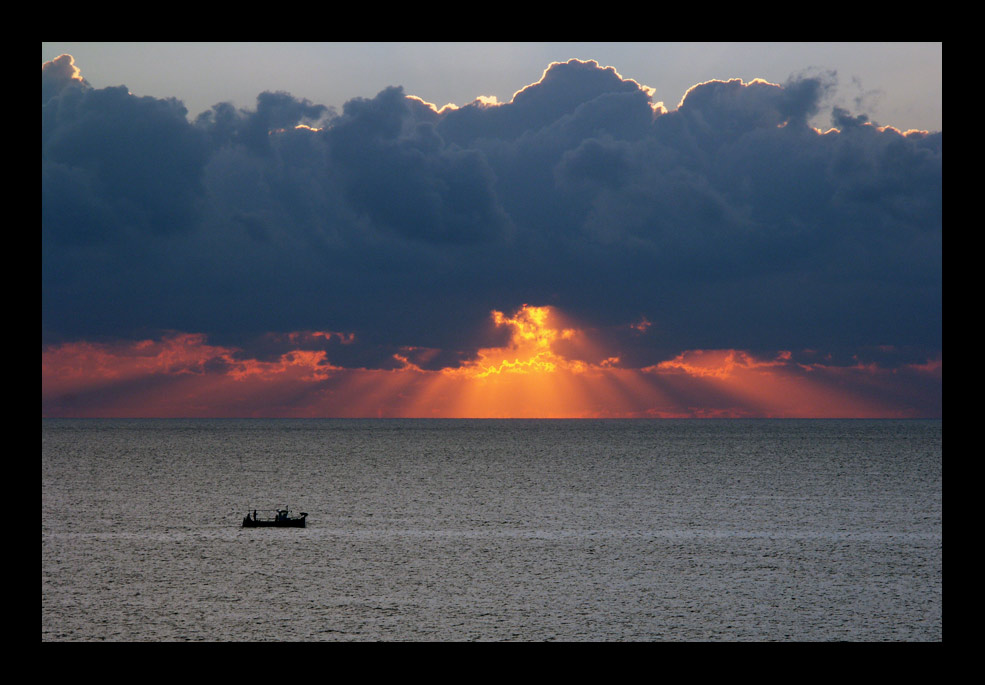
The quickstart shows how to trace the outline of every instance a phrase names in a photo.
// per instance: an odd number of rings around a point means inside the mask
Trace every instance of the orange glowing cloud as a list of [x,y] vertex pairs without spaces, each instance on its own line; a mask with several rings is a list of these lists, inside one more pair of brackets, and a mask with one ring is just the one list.
[[722,379],[730,378],[739,370],[768,368],[785,365],[793,355],[787,351],[781,352],[775,360],[758,360],[745,352],[734,350],[693,350],[681,354],[672,360],[662,362],[654,367],[648,367],[643,371],[659,372],[679,370],[695,377],[712,377]]
[[[941,360],[890,371],[872,365],[841,367],[796,363],[788,350],[763,358],[741,350],[689,350],[658,364],[640,369],[622,367],[618,351],[603,349],[586,330],[554,308],[525,305],[511,315],[493,310],[492,323],[510,332],[509,341],[501,347],[479,349],[473,360],[450,369],[428,370],[411,360],[426,361],[439,351],[410,348],[395,355],[396,369],[343,368],[330,363],[325,349],[299,349],[318,340],[357,344],[352,334],[303,331],[275,337],[294,348],[269,360],[254,359],[235,348],[210,345],[203,335],[177,334],[158,340],[115,344],[69,343],[42,350],[42,416],[204,416],[524,418],[709,417],[919,417],[920,389],[941,379]],[[630,327],[646,335],[651,323],[644,319]]]
[[43,406],[52,406],[42,414],[75,416],[196,416],[265,415],[271,396],[298,395],[298,389],[328,380],[336,368],[326,363],[324,351],[292,350],[273,362],[239,358],[237,349],[209,345],[203,335],[177,334],[159,340],[109,344],[79,342],[48,348],[42,353],[42,386]]
[[772,358],[759,359],[746,352],[735,350],[692,350],[642,371],[658,376],[666,383],[689,388],[703,398],[718,397],[720,405],[717,409],[710,405],[692,408],[694,415],[706,414],[712,408],[718,415],[734,417],[744,416],[785,418],[900,417],[919,415],[918,411],[893,405],[889,398],[900,389],[898,374],[872,365],[857,365],[849,367],[798,364],[793,362],[790,351],[782,351]]

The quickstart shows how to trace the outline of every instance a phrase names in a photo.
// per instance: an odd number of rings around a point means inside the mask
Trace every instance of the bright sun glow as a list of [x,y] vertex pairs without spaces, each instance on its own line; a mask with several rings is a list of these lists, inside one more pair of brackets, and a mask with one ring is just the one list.
[[458,369],[445,369],[446,373],[455,374],[462,373],[473,378],[484,378],[493,374],[516,373],[522,374],[541,373],[552,373],[567,365],[567,361],[553,352],[552,344],[559,339],[572,339],[576,332],[571,328],[559,329],[553,326],[549,320],[551,316],[551,308],[524,306],[511,318],[498,311],[493,311],[492,316],[496,326],[511,327],[513,332],[510,346],[504,349],[485,349],[480,351],[478,363]]

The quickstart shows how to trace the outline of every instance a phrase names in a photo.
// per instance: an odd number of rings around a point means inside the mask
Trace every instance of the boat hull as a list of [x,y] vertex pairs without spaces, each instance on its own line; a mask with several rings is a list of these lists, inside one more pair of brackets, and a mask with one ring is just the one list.
[[254,520],[247,517],[243,519],[242,527],[247,528],[276,527],[274,528],[306,528],[306,518],[299,518],[283,520]]

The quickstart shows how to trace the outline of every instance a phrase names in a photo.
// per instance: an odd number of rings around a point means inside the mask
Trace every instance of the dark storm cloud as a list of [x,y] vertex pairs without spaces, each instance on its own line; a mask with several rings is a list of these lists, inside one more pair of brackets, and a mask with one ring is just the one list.
[[493,187],[494,174],[481,152],[446,145],[435,130],[436,115],[430,108],[413,100],[408,100],[399,88],[388,88],[372,100],[354,100],[346,104],[342,117],[326,133],[333,168],[340,171],[341,188],[348,205],[378,228],[409,240],[433,244],[452,243],[473,244],[499,240],[509,228],[509,219],[498,204]]
[[[123,87],[93,89],[60,61],[43,68],[42,199],[43,341],[98,336],[131,336],[163,330],[194,331],[273,354],[271,333],[330,330],[356,333],[356,345],[316,336],[307,344],[324,346],[334,364],[391,365],[395,353],[436,366],[464,359],[503,334],[488,323],[490,309],[511,310],[524,303],[554,305],[607,338],[629,363],[645,365],[694,348],[799,349],[912,348],[940,355],[942,335],[942,134],[906,134],[870,125],[864,115],[833,110],[834,132],[823,136],[805,123],[822,108],[834,76],[801,76],[782,86],[762,82],[716,81],[694,86],[674,112],[654,107],[648,89],[592,62],[556,64],[507,104],[437,111],[395,87],[345,104],[341,114],[284,93],[262,93],[253,111],[220,104],[190,123],[182,104],[172,99],[136,98]],[[627,325],[644,318],[653,324],[643,334]]]
[[195,122],[197,126],[207,131],[213,148],[236,144],[243,145],[255,153],[271,153],[270,132],[294,127],[299,124],[317,125],[334,114],[330,108],[313,104],[306,100],[299,100],[284,92],[263,92],[257,98],[255,111],[239,111],[228,103],[219,103],[210,110],[199,115]]

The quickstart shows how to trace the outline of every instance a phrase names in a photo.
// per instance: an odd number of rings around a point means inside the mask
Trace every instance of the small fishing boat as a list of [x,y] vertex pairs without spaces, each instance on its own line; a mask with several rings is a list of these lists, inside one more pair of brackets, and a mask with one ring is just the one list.
[[306,522],[307,512],[302,512],[297,516],[292,516],[288,509],[278,509],[272,517],[258,517],[257,510],[253,509],[252,515],[248,513],[243,520],[242,527],[246,528],[259,527],[288,527],[305,528]]

